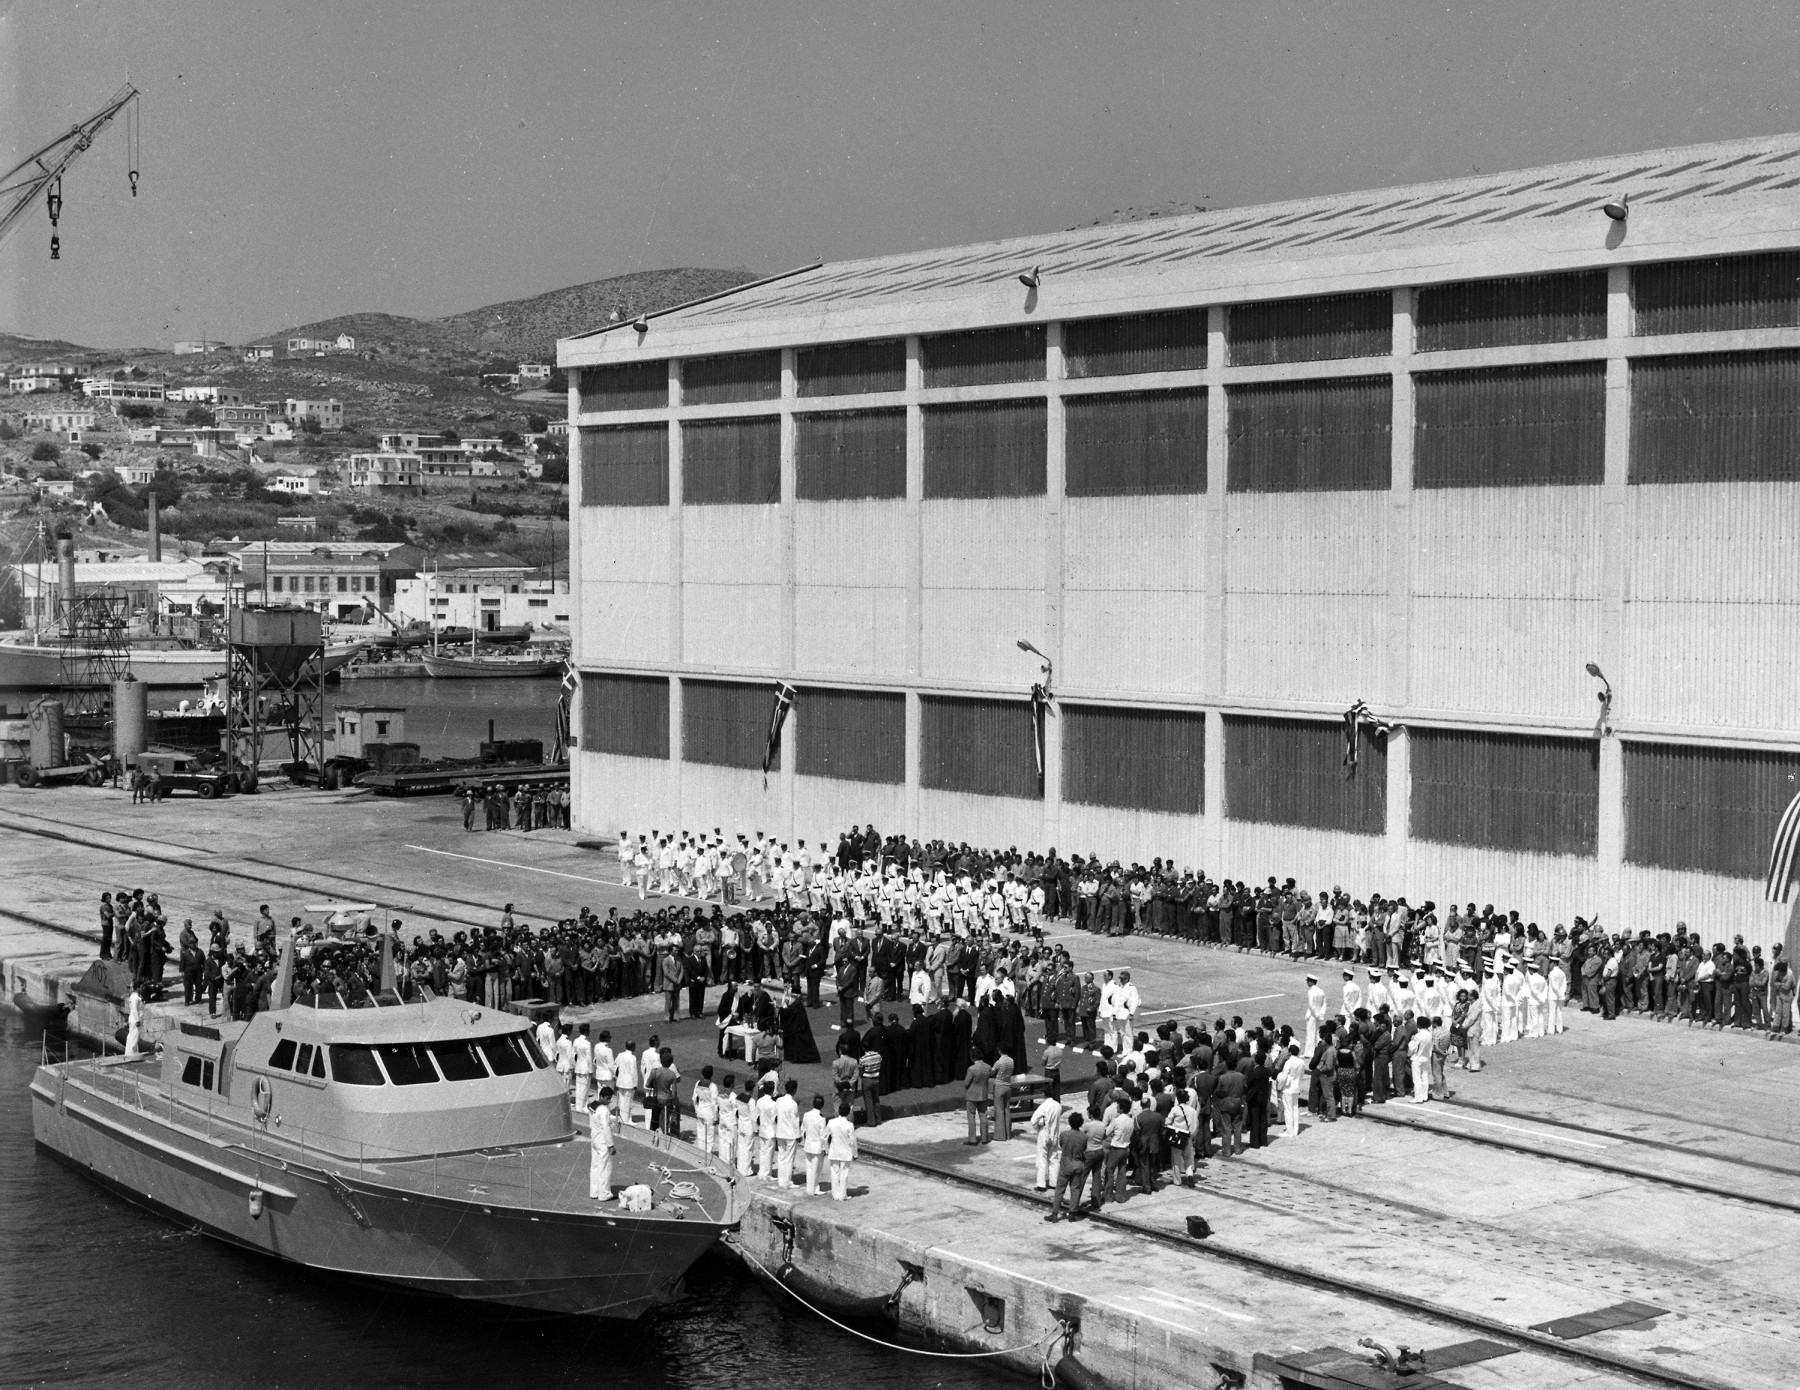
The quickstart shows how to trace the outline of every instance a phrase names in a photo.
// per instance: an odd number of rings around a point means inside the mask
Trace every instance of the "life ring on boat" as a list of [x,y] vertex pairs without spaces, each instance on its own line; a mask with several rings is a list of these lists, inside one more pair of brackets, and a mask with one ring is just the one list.
[[259,1076],[254,1083],[252,1097],[252,1107],[255,1118],[260,1122],[266,1122],[272,1109],[272,1088],[267,1078]]

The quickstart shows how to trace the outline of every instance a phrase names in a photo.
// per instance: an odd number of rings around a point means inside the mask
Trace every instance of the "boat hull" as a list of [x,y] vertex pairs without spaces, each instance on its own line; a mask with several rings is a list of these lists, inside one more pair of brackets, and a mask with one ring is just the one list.
[[251,1151],[157,1124],[130,1107],[114,1105],[90,1091],[60,1086],[55,1067],[45,1067],[32,1082],[34,1138],[42,1150],[131,1203],[231,1244],[321,1272],[395,1285],[423,1294],[484,1302],[539,1313],[633,1319],[679,1295],[682,1278],[727,1227],[707,1220],[677,1221],[641,1217],[502,1205],[477,1188],[463,1199],[387,1185],[368,1170],[258,1159]]
[[426,655],[422,660],[428,674],[436,679],[501,679],[542,678],[555,675],[563,669],[561,661],[514,661],[500,660],[486,661],[476,658],[449,658]]

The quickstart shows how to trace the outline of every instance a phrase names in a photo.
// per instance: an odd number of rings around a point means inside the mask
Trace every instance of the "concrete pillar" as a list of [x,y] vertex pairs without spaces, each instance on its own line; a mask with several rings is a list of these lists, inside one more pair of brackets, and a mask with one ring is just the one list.
[[678,829],[685,822],[685,810],[682,793],[683,774],[683,737],[684,682],[680,676],[670,676],[669,710],[670,732],[669,767],[669,808],[673,826]]
[[[1033,639],[1050,658],[1058,672],[1063,669],[1062,628],[1064,567],[1065,415],[1061,384],[1065,377],[1062,322],[1047,324],[1047,429],[1046,488],[1044,500],[1045,565],[1042,637]],[[1062,744],[1061,721],[1053,707],[1045,728],[1041,844],[1060,846],[1060,815],[1062,796]]]
[[920,782],[922,739],[922,712],[917,687],[922,675],[923,599],[923,421],[921,401],[923,381],[920,337],[915,335],[907,337],[903,401],[906,409],[906,492],[905,503],[906,549],[906,585],[904,651],[905,674],[910,686],[906,691],[905,810],[905,833],[911,838],[921,835]]
[[[1602,527],[1601,626],[1597,648],[1591,658],[1609,678],[1621,671],[1624,649],[1624,606],[1630,583],[1629,571],[1631,407],[1629,363],[1625,355],[1634,320],[1630,272],[1626,266],[1609,268]],[[1620,922],[1626,813],[1623,749],[1616,735],[1604,735],[1600,742],[1596,906],[1602,921]],[[1611,715],[1616,719],[1629,712],[1631,691],[1616,691]]]
[[1204,582],[1201,696],[1210,703],[1206,710],[1203,818],[1200,851],[1201,862],[1215,876],[1223,871],[1225,851],[1225,735],[1223,718],[1218,706],[1225,693],[1227,600],[1225,555],[1228,517],[1228,401],[1222,378],[1226,361],[1226,308],[1214,305],[1209,311],[1205,378],[1208,385],[1206,460],[1206,488],[1202,501],[1202,534],[1196,538],[1201,548]]
[[1410,883],[1407,877],[1410,865],[1410,735],[1403,729],[1395,728],[1387,737],[1385,825],[1384,846],[1384,882],[1406,884],[1405,892],[1412,894],[1423,890]]
[[779,425],[780,475],[780,532],[782,551],[782,596],[780,608],[780,647],[778,668],[784,676],[793,671],[796,663],[797,599],[796,501],[797,491],[796,456],[796,426],[792,406],[797,394],[796,349],[789,347],[781,351],[781,388],[782,412]]
[[921,818],[920,795],[922,759],[922,713],[920,696],[916,690],[908,690],[905,694],[905,816],[903,830],[910,840],[921,835]]
[[[796,836],[797,751],[798,725],[804,720],[804,702],[797,701],[790,709],[784,725],[779,753],[779,800],[785,837],[792,843]],[[813,826],[812,833],[818,834],[818,826]]]
[[1384,702],[1392,711],[1404,710],[1410,703],[1413,533],[1414,385],[1411,369],[1414,343],[1413,292],[1409,287],[1393,290],[1391,448],[1391,475],[1388,554],[1388,658],[1385,664],[1385,688],[1377,692],[1354,692],[1351,697]]
[[682,513],[683,499],[683,435],[673,410],[681,401],[681,359],[671,359],[668,365],[670,413],[669,424],[667,521],[670,528],[670,602],[669,647],[666,656],[671,665],[680,665],[684,657],[684,605],[685,571],[683,548],[684,532]]

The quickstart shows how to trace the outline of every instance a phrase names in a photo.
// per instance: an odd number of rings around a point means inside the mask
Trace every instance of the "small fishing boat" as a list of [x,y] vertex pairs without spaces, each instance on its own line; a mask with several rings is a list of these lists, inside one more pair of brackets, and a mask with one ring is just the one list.
[[428,674],[434,679],[511,679],[551,677],[560,673],[564,664],[560,657],[548,660],[529,654],[474,655],[459,657],[425,654],[421,658]]

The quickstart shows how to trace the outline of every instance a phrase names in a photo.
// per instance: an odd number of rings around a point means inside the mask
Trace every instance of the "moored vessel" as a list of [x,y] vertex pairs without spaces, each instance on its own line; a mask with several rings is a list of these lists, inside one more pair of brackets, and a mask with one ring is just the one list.
[[[31,1084],[35,1139],[56,1157],[127,1199],[232,1244],[319,1270],[435,1294],[549,1313],[634,1318],[677,1295],[685,1272],[738,1221],[736,1185],[701,1149],[628,1127],[617,1134],[613,1187],[643,1184],[656,1195],[651,1209],[629,1211],[589,1196],[591,1146],[573,1120],[563,1078],[546,1063],[524,1018],[442,998],[409,1004],[386,988],[351,1000],[335,990],[311,993],[243,1022],[183,1020],[151,1056],[100,1058],[40,1065]],[[291,947],[275,987],[280,1000],[292,975]]]

